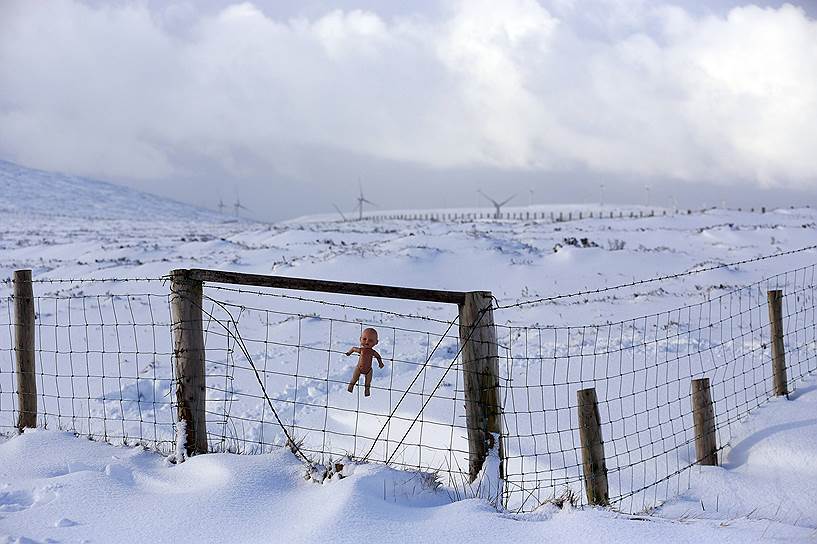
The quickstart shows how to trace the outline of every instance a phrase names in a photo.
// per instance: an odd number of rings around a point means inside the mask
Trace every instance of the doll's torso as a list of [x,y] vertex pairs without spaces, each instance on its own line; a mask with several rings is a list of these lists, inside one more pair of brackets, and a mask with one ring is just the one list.
[[360,347],[360,354],[358,363],[357,367],[361,374],[366,374],[372,370],[372,362],[374,350],[368,347]]

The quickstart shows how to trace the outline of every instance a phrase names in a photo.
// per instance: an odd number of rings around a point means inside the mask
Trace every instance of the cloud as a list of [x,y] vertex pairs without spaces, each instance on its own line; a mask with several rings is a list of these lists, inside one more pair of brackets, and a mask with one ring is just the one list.
[[0,6],[0,157],[46,168],[110,178],[165,179],[195,171],[195,163],[214,164],[232,176],[252,175],[269,168],[297,178],[300,170],[292,149],[337,152],[440,169],[487,168],[515,171],[589,170],[595,173],[813,189],[817,183],[817,158],[812,141],[817,129],[817,24],[801,9],[787,4],[778,8],[738,7],[725,13],[694,15],[676,5],[639,2],[559,2],[466,0],[446,2],[438,12],[386,16],[363,10],[330,11],[314,17],[275,18],[250,3],[236,4],[217,12],[199,12],[185,1],[154,9],[143,3],[86,4],[68,0],[45,2],[10,0]]

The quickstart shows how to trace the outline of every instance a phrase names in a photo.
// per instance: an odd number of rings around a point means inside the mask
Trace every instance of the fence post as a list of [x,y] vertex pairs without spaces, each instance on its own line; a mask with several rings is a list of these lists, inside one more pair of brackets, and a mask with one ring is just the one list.
[[788,392],[783,333],[782,306],[782,301],[783,295],[782,290],[771,290],[767,292],[768,302],[768,306],[771,329],[771,345],[773,372],[774,395],[779,396],[787,396]]
[[18,401],[18,414],[17,429],[21,434],[24,428],[36,428],[37,410],[37,392],[35,376],[35,313],[31,270],[16,270],[13,275],[13,280],[15,323],[15,333],[14,344],[16,367],[16,374]]
[[202,324],[202,306],[203,286],[201,281],[190,279],[187,270],[172,270],[171,275],[171,299],[172,327],[174,343],[175,370],[177,381],[177,400],[179,421],[186,421],[186,446],[188,455],[208,452],[207,442],[205,408],[206,387],[205,374],[205,355]]
[[581,445],[585,488],[589,505],[609,506],[607,472],[599,411],[596,393],[594,388],[577,390],[579,432]]
[[697,463],[701,465],[718,466],[718,464],[715,418],[711,397],[709,377],[691,380],[691,401],[692,405]]
[[500,460],[500,478],[504,478],[504,469],[502,461],[504,454],[501,439],[501,410],[499,387],[499,367],[497,341],[492,308],[492,296],[490,292],[467,292],[463,303],[459,307],[459,330],[463,368],[466,420],[469,448],[469,480],[473,482],[477,476],[489,451],[493,445],[494,434],[500,438],[498,449]]

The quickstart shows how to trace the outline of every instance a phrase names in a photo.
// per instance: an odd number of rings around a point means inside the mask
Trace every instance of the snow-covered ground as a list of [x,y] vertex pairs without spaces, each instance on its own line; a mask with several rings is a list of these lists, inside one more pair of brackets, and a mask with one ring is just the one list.
[[812,542],[817,538],[817,419],[817,381],[810,379],[790,401],[776,401],[760,409],[744,426],[723,466],[695,469],[692,488],[648,516],[632,516],[601,509],[544,506],[529,514],[500,513],[482,499],[453,500],[455,496],[444,488],[435,489],[415,473],[398,471],[374,464],[356,465],[347,477],[318,484],[304,479],[304,467],[286,450],[255,456],[216,454],[194,457],[180,465],[167,464],[162,456],[138,448],[116,447],[77,438],[66,432],[35,430],[0,444],[0,541],[20,543],[44,542],[291,542],[465,542],[477,537],[490,542],[704,542],[717,543],[769,541]]
[[[456,328],[444,334],[458,310],[450,305],[260,290],[246,294],[208,284],[208,336],[208,428],[213,449],[272,453],[256,456],[208,455],[174,466],[155,453],[100,444],[53,431],[28,432],[1,445],[0,532],[10,541],[132,541],[343,541],[364,538],[386,541],[426,541],[474,532],[499,539],[664,540],[740,541],[766,538],[813,539],[817,534],[817,497],[813,485],[817,446],[815,381],[799,382],[791,401],[771,400],[748,416],[723,402],[726,415],[740,414],[721,438],[723,467],[685,470],[684,482],[656,497],[661,507],[642,520],[607,511],[558,510],[548,504],[526,514],[498,513],[483,500],[453,501],[464,493],[442,475],[455,464],[465,463],[458,367],[443,375],[456,354]],[[816,212],[800,208],[757,213],[715,210],[700,214],[628,219],[587,219],[562,223],[543,221],[290,221],[279,226],[239,221],[96,182],[38,172],[0,162],[0,265],[4,279],[17,269],[32,268],[36,283],[42,424],[89,433],[118,442],[140,438],[169,453],[174,434],[167,284],[156,280],[175,268],[201,268],[462,291],[491,290],[502,308],[493,311],[504,347],[502,376],[511,384],[541,380],[541,363],[519,355],[534,344],[519,333],[560,329],[550,347],[580,370],[595,362],[573,352],[573,332],[638,322],[638,316],[663,316],[640,327],[638,358],[665,356],[675,348],[646,338],[649,327],[683,330],[674,336],[708,356],[706,370],[682,361],[679,373],[716,372],[753,352],[759,330],[761,285],[745,295],[735,289],[817,262],[815,250],[626,288],[514,307],[518,303],[576,291],[591,290],[814,245]],[[404,390],[411,390],[387,431],[392,437],[378,443],[372,459],[385,458],[441,379],[409,443],[445,446],[439,459],[428,449],[403,447],[398,462],[441,469],[442,488],[432,492],[421,477],[371,464],[359,465],[349,477],[320,485],[302,480],[303,470],[290,454],[271,447],[283,438],[266,405],[246,356],[234,343],[241,337],[285,423],[314,451],[365,453]],[[344,392],[352,361],[342,356],[366,323],[378,326],[386,367],[376,378],[371,399]],[[0,286],[0,425],[10,431],[15,417],[9,283]],[[774,281],[801,287],[792,312],[801,374],[814,369],[814,322],[797,309],[813,307],[813,277],[793,274]],[[705,346],[684,324],[702,318],[702,308],[724,311],[748,318]],[[509,451],[536,453],[535,474],[563,471],[576,490],[573,462],[545,458],[546,446],[518,443]],[[593,343],[633,359],[615,371],[639,379],[636,356],[624,344]],[[529,414],[587,382],[568,373],[561,378],[571,387],[520,410]],[[88,282],[89,278],[131,278],[126,282]],[[628,441],[610,437],[615,450]],[[676,320],[677,308],[694,308]],[[755,394],[751,408],[768,397]],[[544,421],[535,432],[552,432]],[[569,209],[542,205],[537,211]]]

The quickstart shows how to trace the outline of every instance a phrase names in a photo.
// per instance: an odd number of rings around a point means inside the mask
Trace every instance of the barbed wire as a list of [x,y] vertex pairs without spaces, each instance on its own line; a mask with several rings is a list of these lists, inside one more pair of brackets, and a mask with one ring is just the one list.
[[[120,277],[98,278],[73,278],[69,279],[61,278],[32,278],[31,283],[40,284],[80,283],[117,283],[140,282],[165,282],[169,280],[170,276],[163,276],[161,277]],[[2,278],[0,283],[7,284],[13,284],[13,278]]]
[[234,288],[208,283],[206,288],[227,292],[244,293],[299,301],[313,303],[345,309],[358,310],[404,318],[436,322],[442,324],[448,324],[448,321],[416,314],[409,314],[376,308],[366,307],[343,303],[329,302],[329,301],[279,293],[249,289]]
[[605,287],[563,294],[510,304],[496,306],[495,309],[504,309],[517,308],[529,305],[539,304],[564,299],[616,290],[626,288],[698,274],[718,269],[732,267],[799,253],[811,250],[817,249],[817,244],[813,245],[769,255],[746,259],[729,263],[725,263],[683,272],[659,276],[651,278]]

